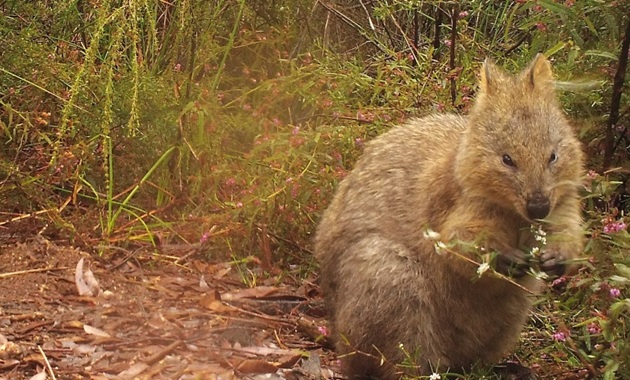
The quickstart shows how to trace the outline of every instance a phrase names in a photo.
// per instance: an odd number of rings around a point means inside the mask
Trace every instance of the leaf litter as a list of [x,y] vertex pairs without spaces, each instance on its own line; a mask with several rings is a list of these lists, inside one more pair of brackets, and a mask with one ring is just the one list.
[[[1,249],[3,259],[0,265],[0,379],[242,379],[323,379],[332,377],[334,372],[328,367],[334,361],[329,351],[322,348],[329,340],[321,334],[325,313],[320,299],[309,282],[286,277],[283,284],[271,283],[249,288],[244,285],[230,263],[208,263],[191,256],[174,263],[148,251],[138,251],[130,261],[117,250],[102,257],[46,240],[41,236],[22,242],[3,242]],[[181,257],[191,250],[182,245]],[[177,259],[177,252],[170,252],[168,257]]]

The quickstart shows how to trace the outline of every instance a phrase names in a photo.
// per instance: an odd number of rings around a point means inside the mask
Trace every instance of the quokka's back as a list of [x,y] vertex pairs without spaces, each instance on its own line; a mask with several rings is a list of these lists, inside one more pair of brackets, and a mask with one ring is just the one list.
[[[478,363],[493,364],[500,360],[516,342],[530,307],[530,291],[535,292],[538,286],[532,268],[552,276],[562,274],[582,249],[580,209],[577,191],[582,171],[582,155],[579,143],[555,100],[550,63],[540,55],[516,77],[509,76],[488,61],[480,72],[480,91],[470,116],[442,115],[416,119],[394,128],[370,143],[354,169],[340,185],[318,228],[315,240],[315,252],[321,264],[321,281],[329,309],[332,331],[350,378],[382,377],[399,378],[400,362],[409,358],[417,367],[406,372],[425,374],[435,370],[462,370]],[[489,263],[499,275],[478,274]]]

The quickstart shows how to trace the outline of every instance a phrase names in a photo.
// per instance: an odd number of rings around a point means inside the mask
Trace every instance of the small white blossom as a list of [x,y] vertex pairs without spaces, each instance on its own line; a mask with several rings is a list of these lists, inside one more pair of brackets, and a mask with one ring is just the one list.
[[535,256],[539,254],[540,252],[540,247],[534,246],[536,247],[532,247],[530,253]]
[[536,271],[533,273],[536,279],[540,280],[544,280],[548,279],[549,276],[544,272],[540,271]]
[[482,262],[477,269],[477,274],[481,276],[484,273],[490,269],[490,265],[486,262]]
[[437,241],[440,237],[440,234],[437,232],[431,229],[427,229],[424,233],[424,238],[431,240]]
[[546,238],[547,232],[543,230],[542,226],[539,225],[535,231],[533,225],[532,228],[534,235],[535,240],[539,241],[542,245],[546,244]]
[[437,254],[443,254],[447,248],[446,244],[444,242],[440,241],[437,241],[434,246]]
[[440,380],[441,378],[440,374],[436,373],[432,373],[429,378],[429,380]]

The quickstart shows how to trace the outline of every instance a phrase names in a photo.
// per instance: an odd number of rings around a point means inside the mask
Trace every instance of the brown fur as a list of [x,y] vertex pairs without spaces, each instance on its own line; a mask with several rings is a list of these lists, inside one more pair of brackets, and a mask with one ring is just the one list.
[[[469,116],[437,115],[414,120],[389,131],[370,143],[355,168],[340,185],[335,197],[320,223],[315,240],[316,254],[321,263],[321,281],[329,308],[334,337],[350,378],[377,377],[392,380],[400,376],[398,364],[405,359],[401,343],[419,369],[406,372],[425,374],[435,370],[468,368],[477,362],[491,364],[501,359],[517,341],[531,305],[529,293],[504,279],[486,275],[479,278],[476,266],[449,253],[436,253],[435,242],[424,236],[428,229],[438,232],[443,242],[476,242],[488,252],[498,252],[498,258],[510,263],[524,263],[534,240],[530,230],[534,215],[545,214],[543,203],[549,201],[544,224],[548,240],[540,259],[540,267],[551,274],[563,270],[562,262],[576,257],[582,250],[580,207],[577,190],[582,172],[582,155],[579,143],[555,100],[550,63],[540,54],[530,66],[516,77],[508,76],[490,62],[485,63],[480,76],[480,89],[474,109]],[[538,281],[527,274],[513,280],[534,292],[538,287]],[[478,256],[463,249],[461,244],[453,246],[462,254],[478,260]],[[505,153],[511,157],[515,166],[506,165],[502,160]]]

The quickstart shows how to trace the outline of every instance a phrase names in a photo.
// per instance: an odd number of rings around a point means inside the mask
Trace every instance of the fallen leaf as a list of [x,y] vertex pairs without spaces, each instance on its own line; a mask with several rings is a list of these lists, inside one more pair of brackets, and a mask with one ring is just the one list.
[[93,273],[90,268],[83,273],[83,277],[85,281],[85,282],[91,291],[93,295],[99,295],[103,292],[102,291]]
[[44,371],[42,371],[31,377],[30,378],[29,380],[43,380],[47,379],[47,373]]
[[143,372],[149,367],[147,364],[140,362],[133,364],[130,367],[123,371],[118,374],[118,378],[125,379],[132,379],[134,378]]
[[275,366],[265,361],[253,359],[246,359],[237,366],[237,371],[248,374],[257,374],[274,373],[279,369]]
[[277,292],[281,289],[276,287],[270,286],[260,286],[258,287],[237,290],[233,292],[227,292],[222,294],[221,297],[224,300],[235,300],[243,298],[259,298],[264,297]]
[[205,280],[204,275],[201,275],[199,285],[200,289],[204,291],[209,290],[210,288]]
[[237,311],[237,309],[229,305],[224,304],[222,301],[218,300],[214,300],[207,304],[203,305],[204,306],[208,309],[219,313],[228,312],[232,312]]
[[77,289],[79,295],[91,297],[100,295],[102,292],[93,272],[90,269],[84,270],[84,258],[81,258],[78,262],[75,271],[75,282]]
[[110,338],[111,336],[110,334],[100,329],[93,327],[89,325],[85,324],[83,327],[84,331],[88,334],[97,336],[101,337]]
[[75,282],[79,296],[92,296],[94,295],[91,290],[87,284],[83,276],[84,273],[83,268],[84,262],[84,258],[81,258],[78,262],[75,271]]

